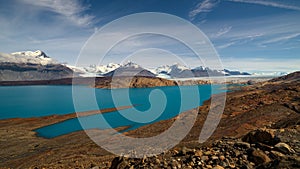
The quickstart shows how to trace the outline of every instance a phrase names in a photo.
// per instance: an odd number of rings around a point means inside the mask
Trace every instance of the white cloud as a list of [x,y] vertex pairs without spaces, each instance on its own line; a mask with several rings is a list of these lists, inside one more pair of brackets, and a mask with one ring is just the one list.
[[291,34],[287,35],[274,38],[273,38],[269,40],[265,40],[267,41],[262,42],[262,44],[266,44],[280,42],[289,40],[297,37],[300,36],[300,33],[294,33],[296,34]]
[[233,41],[234,42],[230,42],[219,46],[217,46],[217,48],[222,49],[227,48],[237,43]]
[[294,5],[296,4],[288,5],[290,4],[286,4],[282,3],[285,1],[277,2],[261,0],[229,0],[227,1],[236,2],[245,3],[261,5],[266,6],[274,7],[278,8],[287,9],[293,10],[300,11],[300,6]]
[[85,11],[89,9],[89,6],[85,6],[81,4],[78,0],[23,0],[25,3],[39,7],[43,10],[51,11],[52,12],[57,13],[68,19],[70,21],[77,25],[82,26],[87,26],[92,25],[92,24],[94,17],[93,15],[83,14]]
[[230,27],[225,27],[221,28],[218,32],[211,35],[210,37],[213,38],[217,38],[229,32],[230,32],[230,31],[232,28],[232,26],[228,26]]
[[219,0],[205,0],[197,4],[195,8],[191,11],[189,13],[189,17],[192,19],[194,19],[196,15],[198,15],[200,13],[206,13],[211,11],[219,2]]

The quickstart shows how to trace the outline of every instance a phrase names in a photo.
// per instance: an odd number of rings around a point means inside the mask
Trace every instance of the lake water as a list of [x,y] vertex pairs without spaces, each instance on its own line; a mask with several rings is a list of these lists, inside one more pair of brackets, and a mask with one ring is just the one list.
[[108,108],[132,105],[137,105],[136,107],[103,114],[94,115],[71,119],[58,123],[40,128],[36,130],[39,136],[51,138],[77,131],[83,130],[81,124],[84,124],[84,129],[91,129],[96,128],[105,129],[113,127],[129,126],[133,129],[158,121],[168,119],[174,117],[180,113],[193,108],[197,107],[210,98],[211,94],[225,92],[223,85],[200,85],[198,86],[183,86],[179,87],[175,86],[148,88],[120,89],[96,89],[85,86],[71,86],[4,86],[0,87],[0,92],[1,96],[0,101],[0,119],[15,118],[24,118],[46,116],[56,114],[66,114],[74,112],[78,112]]

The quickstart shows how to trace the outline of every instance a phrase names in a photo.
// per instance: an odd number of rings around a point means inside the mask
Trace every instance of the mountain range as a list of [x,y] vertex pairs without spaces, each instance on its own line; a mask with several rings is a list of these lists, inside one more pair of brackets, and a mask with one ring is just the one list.
[[183,78],[198,77],[217,76],[246,75],[251,75],[250,73],[237,71],[232,71],[227,69],[221,70],[216,70],[201,66],[193,68],[189,68],[185,66],[178,64],[169,65],[165,65],[154,68],[148,69],[130,61],[126,63],[122,64],[110,63],[106,65],[99,65],[101,66],[91,65],[86,67],[82,67],[74,66],[66,64],[62,64],[48,56],[45,52],[39,50],[35,51],[28,51],[11,53],[11,54],[0,53],[0,80],[3,81],[34,80],[44,80],[65,78],[74,76],[91,77],[95,76],[99,77],[122,76],[145,76],[167,78]]
[[222,70],[214,70],[207,67],[202,66],[194,68],[189,68],[180,64],[176,63],[172,65],[164,65],[156,68],[148,69],[130,61],[126,62],[128,63],[120,64],[110,63],[107,65],[102,65],[98,66],[92,65],[88,67],[80,67],[80,68],[66,65],[82,76],[106,76],[104,77],[111,76],[133,76],[131,75],[144,76],[156,77],[167,78],[181,78],[198,77],[217,76],[221,76],[226,75],[224,76],[237,75],[252,75],[246,72],[232,71],[226,69]]

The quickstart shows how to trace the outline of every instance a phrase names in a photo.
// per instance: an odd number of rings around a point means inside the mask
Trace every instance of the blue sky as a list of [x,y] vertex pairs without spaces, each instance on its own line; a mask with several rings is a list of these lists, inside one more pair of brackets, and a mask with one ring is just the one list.
[[[142,12],[161,12],[174,15],[191,22],[204,32],[211,41],[218,53],[225,68],[252,72],[261,71],[292,71],[299,70],[300,60],[300,1],[296,0],[203,0],[196,1],[152,0],[131,1],[127,0],[106,1],[102,0],[89,0],[85,1],[73,0],[43,0],[39,1],[33,0],[14,0],[8,1],[0,0],[0,52],[7,53],[26,50],[42,50],[59,61],[74,64],[82,48],[88,39],[92,35],[103,26],[114,20],[127,15]],[[173,63],[177,60],[170,58],[169,51],[185,60],[190,67],[197,66],[188,52],[177,43],[167,38],[146,35],[142,37],[129,38],[126,43],[119,45],[118,49],[106,62],[118,61],[122,58],[132,54],[137,46],[147,48],[162,48],[162,51],[156,50],[158,56],[150,56],[154,53],[141,52],[134,54],[137,62],[147,67]],[[172,31],[186,31],[182,27],[174,25]],[[98,64],[88,61],[84,64]],[[116,36],[123,32],[113,32]],[[148,60],[142,59],[144,55]]]

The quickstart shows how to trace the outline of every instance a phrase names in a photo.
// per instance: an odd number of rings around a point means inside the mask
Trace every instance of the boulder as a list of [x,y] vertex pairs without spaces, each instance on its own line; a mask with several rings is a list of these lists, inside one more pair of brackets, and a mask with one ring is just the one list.
[[271,160],[263,151],[259,150],[254,150],[253,152],[252,150],[251,157],[252,161],[257,165],[270,162]]
[[274,132],[271,130],[261,129],[257,129],[259,130],[252,131],[245,135],[242,139],[242,141],[247,142],[251,144],[259,143],[263,143],[268,145],[272,145],[277,143],[278,142],[278,138],[276,138]]
[[251,147],[249,143],[245,142],[237,141],[234,145],[237,147],[239,147],[247,149]]
[[277,151],[271,151],[270,153],[271,157],[278,159],[280,159],[285,158],[285,155]]
[[225,168],[219,165],[215,165],[217,166],[213,167],[213,169],[223,169]]
[[274,148],[274,150],[276,150],[282,153],[286,154],[290,154],[294,152],[294,151],[288,144],[284,143],[281,142],[281,143],[276,144]]
[[127,159],[126,159],[123,157],[115,157],[112,162],[110,169],[123,169],[128,168],[130,167],[128,162]]

